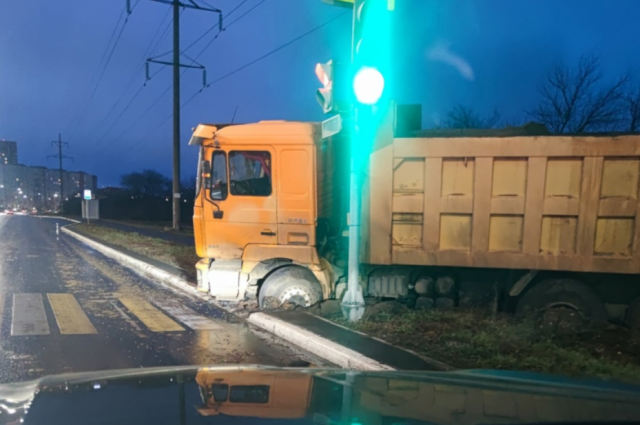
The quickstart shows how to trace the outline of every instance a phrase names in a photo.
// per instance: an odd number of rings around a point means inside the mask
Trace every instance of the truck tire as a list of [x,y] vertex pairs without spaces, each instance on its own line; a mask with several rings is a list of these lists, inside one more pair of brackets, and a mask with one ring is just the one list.
[[292,304],[304,307],[308,307],[317,303],[322,300],[323,296],[321,288],[316,278],[310,270],[302,267],[291,266],[277,269],[267,276],[259,291],[258,296],[259,305],[261,309],[272,309],[279,308],[285,304]]
[[583,321],[589,324],[603,324],[609,319],[604,304],[593,290],[588,286],[578,281],[569,279],[549,279],[536,284],[521,297],[516,306],[516,316],[521,317],[533,315],[540,319],[545,313],[554,309],[563,309],[572,310],[579,313]]

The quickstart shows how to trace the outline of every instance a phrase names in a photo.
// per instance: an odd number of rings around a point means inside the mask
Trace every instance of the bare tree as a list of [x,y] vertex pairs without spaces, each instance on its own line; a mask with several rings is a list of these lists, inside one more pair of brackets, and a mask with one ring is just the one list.
[[170,193],[171,181],[159,172],[150,169],[146,169],[141,172],[135,172],[127,174],[121,176],[121,185],[131,193],[132,195],[144,197],[154,197],[158,198],[164,196]]
[[625,75],[610,83],[602,82],[603,77],[598,57],[582,57],[574,71],[561,64],[555,66],[547,73],[545,83],[540,92],[543,99],[542,103],[535,109],[527,112],[533,119],[545,125],[554,133],[577,133],[612,130],[619,128],[624,118],[624,91],[629,78]]
[[445,128],[462,129],[482,129],[495,128],[498,124],[501,118],[497,110],[494,110],[490,115],[484,116],[470,107],[463,105],[455,105],[446,115],[442,121],[441,126]]
[[624,96],[625,108],[627,116],[628,121],[626,130],[634,133],[640,131],[640,85],[637,85],[634,90],[629,92]]

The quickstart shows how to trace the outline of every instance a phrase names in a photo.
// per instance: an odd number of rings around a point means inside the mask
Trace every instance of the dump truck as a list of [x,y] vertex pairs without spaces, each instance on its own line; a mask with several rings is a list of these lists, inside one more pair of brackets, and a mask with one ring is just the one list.
[[[483,306],[518,313],[568,311],[588,321],[625,320],[635,326],[640,324],[640,226],[636,222],[640,216],[640,135],[611,134],[593,135],[535,135],[484,131],[478,135],[396,131],[393,123],[399,120],[390,113],[374,141],[365,167],[360,220],[360,282],[365,296],[396,299],[419,308],[449,308],[459,306]],[[256,123],[224,126],[201,124],[195,128],[190,144],[200,146],[198,181],[194,210],[195,249],[201,260],[197,263],[198,289],[220,300],[257,300],[260,308],[277,308],[286,303],[308,306],[325,299],[342,297],[346,289],[349,141],[344,131],[323,138],[323,123],[264,121]]]

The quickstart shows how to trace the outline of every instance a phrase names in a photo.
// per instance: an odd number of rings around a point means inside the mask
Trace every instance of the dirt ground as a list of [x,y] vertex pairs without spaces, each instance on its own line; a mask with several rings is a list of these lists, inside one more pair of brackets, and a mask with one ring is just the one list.
[[530,320],[520,321],[507,314],[494,315],[481,311],[455,309],[447,311],[418,311],[378,307],[361,322],[354,324],[346,322],[339,315],[332,318],[336,322],[458,368],[469,369],[492,369],[521,370],[584,377],[595,377],[640,383],[640,332],[611,325],[596,330],[582,331],[551,331]]

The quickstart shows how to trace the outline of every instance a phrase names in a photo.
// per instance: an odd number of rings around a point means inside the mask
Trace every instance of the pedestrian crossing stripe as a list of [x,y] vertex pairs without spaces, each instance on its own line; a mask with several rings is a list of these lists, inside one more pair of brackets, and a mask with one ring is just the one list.
[[61,334],[97,334],[97,331],[92,324],[78,303],[73,294],[59,293],[51,293],[47,295],[59,328]]
[[[11,310],[11,323],[10,330],[12,336],[33,336],[50,335],[51,331],[45,308],[45,297],[51,307],[56,324],[61,335],[94,335],[99,333],[74,295],[70,293],[26,293],[12,294],[0,293],[0,331],[6,314]],[[149,301],[137,296],[120,294],[115,294],[115,298],[108,305],[113,308],[119,310],[121,314],[127,315],[118,303],[124,306],[129,313],[140,321],[145,327],[154,332],[174,332],[185,331],[185,327],[198,331],[209,331],[222,330],[223,326],[215,321],[199,314],[176,300],[166,299],[159,297],[150,297]],[[139,326],[129,317],[130,325],[140,330]],[[11,298],[12,304],[8,305]]]
[[153,303],[185,325],[194,330],[221,330],[222,326],[212,320],[198,314],[178,301],[174,300],[159,300],[154,298],[150,298]]
[[42,295],[38,293],[23,293],[19,294],[14,294],[13,299],[12,324],[11,329],[11,335],[17,336],[48,335],[50,331],[44,307]]
[[148,302],[142,298],[126,296],[117,296],[118,300],[133,314],[149,328],[152,332],[165,332],[184,331],[185,329]]

